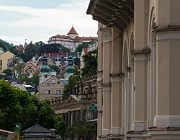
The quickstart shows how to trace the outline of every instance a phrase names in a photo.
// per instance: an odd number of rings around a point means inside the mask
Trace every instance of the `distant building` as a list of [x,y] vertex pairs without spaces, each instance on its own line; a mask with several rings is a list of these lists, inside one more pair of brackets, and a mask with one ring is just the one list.
[[60,77],[53,75],[52,75],[43,82],[39,84],[38,89],[38,96],[40,100],[46,99],[46,98],[50,99],[48,98],[60,97],[62,96],[64,88],[64,84],[65,86],[68,82],[68,80],[63,79]]
[[75,69],[73,65],[73,57],[70,55],[68,58],[68,66],[66,68],[66,73],[64,74],[64,78],[68,80],[69,78],[69,76],[73,75]]
[[28,74],[29,75],[37,73],[35,72],[37,71],[35,66],[31,63],[26,63],[22,71],[23,71],[22,74]]
[[47,62],[48,59],[45,52],[44,55],[42,59],[42,66],[40,67],[39,80],[39,84],[43,83],[45,81],[51,77],[52,75],[56,75],[56,72],[51,69],[48,65]]
[[50,37],[48,43],[51,44],[60,44],[70,49],[71,52],[74,52],[77,46],[82,43],[84,42],[88,42],[93,41],[96,47],[97,45],[97,37],[79,37],[78,34],[74,28],[73,26],[67,34],[67,37],[66,35],[62,35],[58,34],[54,36]]
[[57,114],[61,114],[63,117],[68,126],[69,127],[70,127],[77,121],[81,120],[85,120],[91,122],[97,122],[97,83],[96,85],[97,78],[95,77],[90,77],[81,81],[77,81],[76,85],[72,88],[72,95],[67,95],[67,97],[66,98],[60,97],[56,97],[52,99],[52,106],[55,110],[56,115]]
[[35,125],[31,127],[26,129],[27,130],[22,131],[22,135],[21,137],[25,140],[25,139],[32,140],[56,140],[57,135],[53,132],[49,130],[38,124]]
[[8,64],[7,66],[8,62],[8,59],[13,58],[15,55],[12,53],[8,51],[5,52],[1,54],[0,55],[0,72],[1,74],[3,70],[8,68]]

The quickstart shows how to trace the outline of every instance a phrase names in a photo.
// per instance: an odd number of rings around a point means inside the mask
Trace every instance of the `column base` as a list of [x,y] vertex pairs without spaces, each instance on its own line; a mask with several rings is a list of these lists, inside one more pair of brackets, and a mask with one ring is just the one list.
[[176,115],[164,115],[160,116],[155,116],[154,120],[156,128],[157,127],[180,127],[180,116]]
[[151,127],[153,128],[150,128],[147,130],[149,135],[151,135],[151,138],[154,140],[180,140],[180,128],[171,127],[163,128]]
[[137,121],[133,123],[133,129],[135,132],[142,131],[146,130],[146,122],[141,121]]
[[111,129],[110,133],[113,134],[122,134],[123,132],[122,133],[122,128],[118,127],[111,127]]
[[102,135],[105,136],[107,136],[110,132],[110,130],[108,129],[103,129],[102,131]]
[[114,134],[110,134],[107,136],[107,140],[120,140],[124,139],[124,135]]

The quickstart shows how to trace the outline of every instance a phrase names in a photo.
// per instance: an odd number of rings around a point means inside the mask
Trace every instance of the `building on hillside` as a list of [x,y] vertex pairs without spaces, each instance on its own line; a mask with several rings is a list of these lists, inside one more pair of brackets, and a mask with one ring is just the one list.
[[70,55],[68,58],[68,64],[66,68],[66,73],[64,74],[64,78],[68,80],[71,75],[73,75],[75,69],[73,65],[73,57]]
[[84,120],[92,122],[97,122],[97,93],[96,82],[97,78],[95,77],[90,77],[82,81],[78,81],[75,86],[72,90],[72,94],[67,95],[67,97],[66,98],[62,97],[57,97],[52,99],[52,106],[55,110],[56,115],[57,114],[61,114],[63,117],[68,126],[69,127],[73,125],[75,121]]
[[36,67],[31,63],[27,62],[24,67],[22,71],[22,75],[23,74],[31,75],[36,73],[37,71]]
[[92,15],[94,19],[98,21],[98,75],[97,79],[98,89],[98,139],[103,140],[107,139],[110,140],[126,139],[133,140],[157,140],[164,139],[169,140],[176,139],[180,139],[180,104],[179,100],[180,96],[179,91],[180,73],[179,75],[180,67],[180,18],[177,18],[180,12],[180,0],[95,0],[91,0],[87,9],[87,13]]
[[17,140],[18,138],[18,136],[16,132],[9,131],[1,129],[0,130],[0,137],[1,139],[10,140]]
[[12,53],[8,51],[5,52],[1,54],[0,55],[0,73],[2,73],[2,71],[8,68],[8,60],[14,57],[15,55]]
[[97,37],[79,37],[78,34],[74,28],[73,26],[67,34],[67,37],[66,35],[62,35],[58,34],[54,36],[50,37],[48,43],[51,44],[61,44],[61,45],[66,47],[70,49],[71,52],[74,52],[77,46],[82,43],[85,42],[89,42],[93,41],[93,44],[95,44],[91,46],[96,46],[97,48]]
[[44,99],[48,98],[48,99],[56,97],[61,97],[63,93],[64,87],[68,82],[68,80],[63,79],[60,77],[53,75],[49,77],[46,80],[39,84],[38,89],[38,97],[40,100],[44,100]]
[[17,45],[15,46],[18,51],[19,54],[22,54],[24,51],[23,45]]
[[48,64],[48,59],[46,53],[44,53],[44,55],[42,59],[42,66],[40,67],[39,80],[39,84],[43,83],[45,81],[51,77],[52,75],[56,75],[56,72],[49,67]]

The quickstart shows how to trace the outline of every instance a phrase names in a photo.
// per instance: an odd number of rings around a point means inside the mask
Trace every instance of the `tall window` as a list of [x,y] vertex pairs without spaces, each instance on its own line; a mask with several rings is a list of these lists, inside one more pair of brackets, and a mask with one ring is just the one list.
[[56,94],[62,94],[61,91],[62,90],[56,90]]
[[50,90],[46,90],[46,94],[50,94]]

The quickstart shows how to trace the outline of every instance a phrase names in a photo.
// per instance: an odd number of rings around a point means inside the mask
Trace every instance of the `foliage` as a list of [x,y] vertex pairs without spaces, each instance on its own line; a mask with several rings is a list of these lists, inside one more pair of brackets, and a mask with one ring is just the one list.
[[24,67],[24,63],[20,60],[22,59],[16,57],[15,60],[15,64],[16,62],[14,69],[13,68],[14,74],[16,71],[17,77],[19,80],[21,77],[21,72]]
[[10,47],[14,45],[10,44],[7,42],[1,39],[0,40],[0,48],[1,46],[4,50],[5,51],[9,50],[9,48],[12,48]]
[[55,127],[55,123],[59,123],[59,127],[62,124],[58,122],[60,120],[56,120],[56,117],[54,109],[52,108],[49,100],[39,101],[39,100],[36,95],[31,96],[26,92],[21,91],[21,90],[11,86],[10,83],[3,80],[0,80],[0,107],[1,105],[0,112],[0,123],[1,129],[3,129],[13,131],[16,124],[17,124],[24,130],[32,126],[37,123],[37,119],[38,119],[38,123],[48,129],[53,128]]
[[89,140],[93,138],[94,137],[96,137],[97,133],[96,135],[97,128],[96,124],[84,121],[78,121],[74,123],[72,127],[67,128],[66,135],[66,137],[71,137],[71,139],[74,139],[75,137],[79,139],[82,137],[83,138],[86,140]]
[[78,81],[80,77],[80,72],[76,69],[75,68],[74,74],[70,76],[68,80],[68,84],[64,86],[64,91],[63,92],[65,99],[67,96],[67,95],[71,94],[69,95],[74,94],[74,90],[73,89],[75,88],[73,88],[75,85],[77,80]]
[[60,72],[60,68],[59,67],[55,65],[51,65],[50,68],[54,70],[54,72],[55,70],[58,76]]
[[66,130],[67,129],[67,125],[63,119],[61,115],[57,115],[56,117],[55,115],[55,126],[56,132],[60,135],[62,139],[64,139]]
[[65,52],[69,53],[70,51],[70,49],[64,46],[61,46],[61,52]]
[[10,69],[4,69],[3,72],[4,73],[9,76],[12,76],[13,75],[13,71]]
[[45,45],[41,46],[39,51],[40,53],[44,53],[45,49],[47,53],[51,53],[49,52],[54,53],[61,52],[61,49],[62,45],[60,44],[43,44]]
[[83,56],[84,68],[82,68],[82,76],[85,76],[92,75],[96,74],[97,70],[97,50],[93,50],[95,51],[88,52],[88,54]]
[[22,58],[24,62],[28,62],[33,56],[38,55],[39,55],[39,47],[40,47],[38,43],[33,44],[33,42],[31,42],[28,44],[27,45],[24,51],[25,52],[21,55],[21,59]]
[[13,46],[9,48],[9,51],[15,55],[18,56],[18,54],[19,54],[17,49],[16,46]]
[[26,82],[26,84],[31,85],[37,87],[39,84],[39,75],[40,74],[37,73],[33,74],[34,75],[30,78],[28,78],[28,76],[21,77],[20,80],[22,82]]
[[80,65],[80,58],[77,58],[77,56],[74,60],[74,63],[79,69]]
[[88,48],[88,44],[89,46],[90,42],[84,42],[80,44],[79,44],[75,51],[76,52],[82,52],[83,47],[84,48]]

